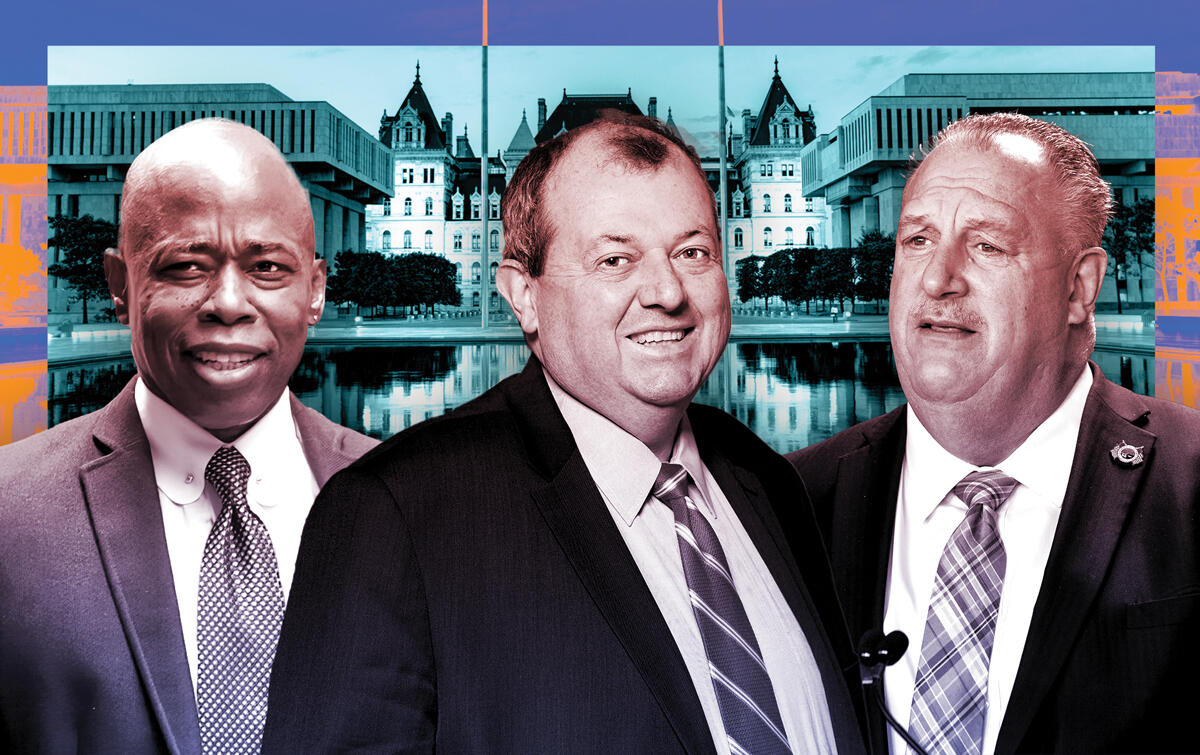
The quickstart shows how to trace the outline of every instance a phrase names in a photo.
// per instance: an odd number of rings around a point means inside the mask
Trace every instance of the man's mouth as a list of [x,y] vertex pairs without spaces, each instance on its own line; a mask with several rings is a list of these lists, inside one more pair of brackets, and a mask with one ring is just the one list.
[[936,333],[948,333],[946,334],[961,333],[969,334],[977,332],[976,331],[963,325],[951,322],[924,321],[919,326],[920,329],[926,329]]
[[222,352],[198,350],[186,352],[191,358],[214,370],[233,370],[247,365],[261,357],[263,353],[247,352]]
[[662,343],[682,341],[685,337],[691,333],[694,328],[689,327],[687,328],[668,330],[655,330],[632,334],[628,338],[636,343],[640,345],[648,345]]

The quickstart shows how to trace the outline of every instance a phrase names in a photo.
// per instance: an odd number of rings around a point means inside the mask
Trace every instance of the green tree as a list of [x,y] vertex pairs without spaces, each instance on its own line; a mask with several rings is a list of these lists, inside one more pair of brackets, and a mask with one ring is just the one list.
[[105,250],[117,246],[117,225],[86,214],[80,217],[58,215],[47,219],[52,234],[47,241],[48,246],[60,249],[60,261],[48,267],[47,273],[63,280],[72,288],[71,301],[82,301],[82,323],[88,323],[88,301],[95,299],[104,300],[110,295],[103,269],[103,257]]
[[854,274],[851,249],[817,249],[810,277],[816,297],[842,304],[849,298],[852,306],[854,295]]
[[1127,296],[1127,286],[1130,279],[1141,280],[1144,270],[1154,268],[1154,202],[1149,199],[1140,199],[1132,205],[1117,204],[1105,230],[1102,245],[1108,253],[1108,267],[1107,274],[1115,278],[1117,290],[1117,313],[1123,312],[1123,301]]
[[453,263],[439,255],[419,253],[413,253],[396,258],[396,303],[401,306],[416,307],[425,307],[432,311],[438,303],[457,307],[461,302],[461,293],[457,286],[457,271]]
[[747,302],[763,294],[762,287],[761,269],[763,262],[763,258],[755,255],[740,260],[736,265],[736,274],[738,298],[742,302]]
[[877,231],[865,233],[855,250],[855,269],[856,275],[855,288],[856,298],[863,301],[875,301],[879,312],[879,302],[888,300],[894,259],[895,241],[893,236],[883,234]]

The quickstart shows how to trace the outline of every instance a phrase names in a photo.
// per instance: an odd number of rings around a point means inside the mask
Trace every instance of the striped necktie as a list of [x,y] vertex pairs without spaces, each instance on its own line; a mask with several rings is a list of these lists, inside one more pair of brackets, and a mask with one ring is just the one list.
[[251,466],[235,447],[221,447],[206,466],[205,479],[218,493],[224,503],[205,544],[200,577],[197,632],[198,648],[197,702],[202,746],[205,755],[216,753],[259,753],[266,714],[268,683],[284,612],[284,600],[276,556],[266,527],[248,507],[247,486]]
[[714,531],[687,493],[689,475],[681,465],[664,463],[652,491],[653,496],[670,507],[674,516],[676,533],[693,612],[701,634],[730,750],[733,755],[791,752],[770,679],[752,628],[736,591],[724,553]]
[[997,529],[997,512],[1019,483],[998,470],[972,472],[954,487],[953,493],[968,506],[966,517],[950,537],[937,570],[922,645],[922,653],[917,672],[910,718],[910,732],[931,755],[977,755],[982,749],[987,712],[987,680],[997,617],[1006,566],[1006,554]]

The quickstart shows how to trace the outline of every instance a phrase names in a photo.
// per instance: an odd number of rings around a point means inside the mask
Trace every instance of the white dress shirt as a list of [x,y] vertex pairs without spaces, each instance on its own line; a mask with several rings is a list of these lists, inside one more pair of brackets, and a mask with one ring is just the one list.
[[[718,753],[728,755],[729,749],[701,635],[691,606],[671,510],[666,504],[646,503],[663,463],[639,440],[565,392],[547,375],[547,382],[591,474],[682,655],[700,701]],[[683,466],[691,477],[688,495],[694,499],[720,541],[737,590],[760,647],[772,684],[786,733],[794,753],[835,753],[836,746],[824,688],[812,651],[794,615],[734,511],[699,456],[692,430],[684,417],[669,461]]]
[[205,483],[205,467],[217,448],[233,444],[251,466],[248,495],[249,508],[262,520],[270,536],[277,559],[285,601],[290,589],[303,525],[319,488],[304,453],[286,389],[267,414],[231,444],[223,443],[147,389],[139,377],[134,389],[136,406],[150,447],[185,647],[194,690],[198,672],[197,623],[199,580],[206,539],[222,506],[219,495]]
[[[1006,568],[988,674],[986,719],[982,755],[992,755],[1011,694],[1069,480],[1083,411],[1093,378],[1086,365],[1065,400],[1013,453],[996,467],[1020,483],[998,513],[998,530],[1006,551]],[[980,468],[955,457],[937,443],[909,406],[907,410],[907,440],[899,490],[883,623],[885,633],[901,629],[911,641],[903,658],[884,673],[884,687],[889,709],[902,725],[908,725],[929,605],[938,566],[948,540],[966,516],[966,505],[950,491],[965,475]],[[908,748],[899,735],[889,729],[891,752],[903,755]]]

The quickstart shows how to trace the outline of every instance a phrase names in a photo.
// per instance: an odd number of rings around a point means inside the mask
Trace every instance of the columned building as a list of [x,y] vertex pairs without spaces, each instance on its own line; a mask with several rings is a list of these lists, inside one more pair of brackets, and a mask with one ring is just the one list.
[[[897,228],[901,197],[911,164],[909,159],[946,125],[971,113],[1018,112],[1058,124],[1087,142],[1100,162],[1102,176],[1112,185],[1115,201],[1127,204],[1154,197],[1155,124],[1155,74],[1148,73],[1079,73],[907,74],[845,115],[833,131],[821,135],[802,150],[803,194],[826,201],[832,210],[831,246],[852,246],[865,232],[877,230],[891,236]],[[1132,303],[1154,301],[1154,273],[1151,267],[1127,282],[1123,300]],[[1116,281],[1106,283],[1099,302],[1103,305],[1117,301]]]
[[[49,86],[48,91],[48,215],[88,215],[118,223],[124,177],[133,159],[155,139],[176,127],[197,118],[220,117],[246,124],[266,136],[278,147],[308,192],[313,211],[317,254],[334,266],[338,252],[366,248],[365,206],[381,202],[393,192],[390,152],[383,145],[326,101],[296,102],[267,84],[217,84],[209,85],[91,85]],[[69,291],[51,277],[48,301],[52,321],[79,318],[80,304],[69,304]],[[58,261],[58,249],[49,249],[50,265]]]

